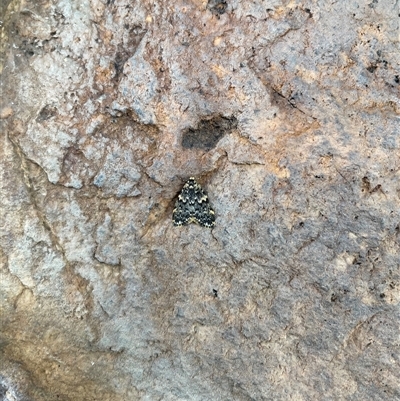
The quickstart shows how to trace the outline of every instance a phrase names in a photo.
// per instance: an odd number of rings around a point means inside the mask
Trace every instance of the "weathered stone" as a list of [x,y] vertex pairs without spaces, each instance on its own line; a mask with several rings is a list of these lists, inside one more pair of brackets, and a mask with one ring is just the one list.
[[[24,1],[2,1],[0,64],[2,92],[1,104],[0,187],[1,337],[0,398],[8,401],[95,400],[400,400],[399,339],[400,315],[400,175],[398,5],[393,0],[336,2],[234,1],[63,1]],[[177,194],[190,176],[196,177],[207,192],[216,216],[215,229],[206,229],[196,225],[173,227],[171,216]]]

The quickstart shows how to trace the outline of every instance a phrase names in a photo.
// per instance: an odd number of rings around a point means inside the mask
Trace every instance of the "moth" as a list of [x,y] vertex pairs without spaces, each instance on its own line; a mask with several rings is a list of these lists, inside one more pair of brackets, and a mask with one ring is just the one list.
[[211,228],[215,226],[215,214],[209,203],[208,197],[200,185],[196,181],[194,177],[190,177],[188,181],[184,185],[177,199],[173,213],[173,224],[176,226],[180,226],[187,225],[191,223],[195,223],[201,226]]

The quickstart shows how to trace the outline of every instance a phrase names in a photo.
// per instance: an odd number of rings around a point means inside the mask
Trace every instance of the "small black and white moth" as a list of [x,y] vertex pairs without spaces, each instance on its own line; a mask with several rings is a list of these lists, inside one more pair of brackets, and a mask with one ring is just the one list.
[[177,199],[173,213],[173,225],[178,226],[187,225],[191,223],[196,223],[204,227],[212,228],[215,224],[215,216],[214,212],[210,206],[208,198],[206,194],[199,184],[195,181],[194,177],[190,177],[183,187]]

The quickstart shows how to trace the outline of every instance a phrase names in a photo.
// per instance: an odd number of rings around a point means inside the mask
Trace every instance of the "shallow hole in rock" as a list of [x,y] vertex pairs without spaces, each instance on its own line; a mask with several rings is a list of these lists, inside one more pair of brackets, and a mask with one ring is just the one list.
[[57,109],[54,107],[50,105],[45,105],[47,106],[43,107],[39,113],[39,114],[36,119],[36,121],[40,123],[41,122],[48,120],[53,117],[57,114]]
[[190,128],[183,133],[181,143],[183,148],[190,149],[196,148],[199,149],[209,150],[215,147],[220,139],[226,134],[237,128],[237,120],[234,116],[228,117],[218,116],[208,120],[205,119],[200,121],[197,128]]
[[224,0],[208,0],[207,9],[211,11],[211,13],[218,16],[223,14],[226,12],[227,6],[227,2]]

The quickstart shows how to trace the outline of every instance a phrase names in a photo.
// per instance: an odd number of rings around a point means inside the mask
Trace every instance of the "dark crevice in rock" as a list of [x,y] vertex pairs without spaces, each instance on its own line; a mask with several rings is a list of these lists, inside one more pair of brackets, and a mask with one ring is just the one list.
[[306,113],[298,107],[297,106],[293,101],[293,97],[289,98],[288,98],[282,94],[282,93],[275,89],[276,88],[271,87],[274,93],[280,97],[284,99],[288,102],[291,107],[297,110],[303,114],[307,116],[313,118],[311,119],[318,120],[314,117]]
[[[23,181],[26,189],[29,195],[31,203],[34,208],[36,212],[37,216],[48,233],[50,237],[52,242],[57,250],[61,252],[66,262],[65,252],[58,238],[54,232],[50,224],[47,220],[43,211],[39,204],[35,187],[29,174],[30,167],[34,166],[39,168],[41,172],[45,174],[42,168],[36,163],[27,157],[24,153],[19,145],[13,140],[10,137],[9,139],[14,149],[15,153],[18,157],[20,162],[20,167],[22,174]],[[31,164],[33,166],[28,166]]]
[[130,28],[129,24],[125,24],[124,26],[128,31],[127,39],[121,44],[121,48],[116,53],[114,62],[115,74],[114,79],[118,81],[123,71],[125,63],[134,55],[142,40],[147,31],[148,30],[136,25]]
[[60,254],[64,263],[64,272],[68,282],[82,294],[82,296],[85,300],[85,306],[89,312],[93,312],[93,300],[92,291],[88,291],[89,281],[83,278],[67,258],[65,249],[60,238],[58,236],[56,231],[52,226],[47,217],[40,203],[34,181],[30,175],[30,170],[33,168],[39,168],[40,172],[45,175],[45,173],[39,165],[30,159],[25,154],[17,142],[9,138],[15,152],[20,162],[20,169],[22,173],[22,178],[25,186],[30,198],[31,203],[36,212],[36,214],[42,225],[48,234],[54,247]]
[[210,10],[211,13],[219,17],[221,15],[225,13],[227,8],[227,2],[224,0],[208,0],[207,9]]
[[48,120],[53,117],[57,114],[57,108],[53,107],[49,105],[44,106],[39,113],[38,117],[36,118],[36,122],[40,123],[41,122]]
[[228,117],[218,116],[211,119],[205,119],[201,120],[196,128],[190,128],[182,134],[182,148],[189,149],[199,149],[210,150],[215,147],[220,139],[225,135],[230,133],[237,128],[237,119],[233,116]]
[[8,390],[8,387],[3,384],[0,384],[0,397],[1,399],[5,399],[6,394]]

